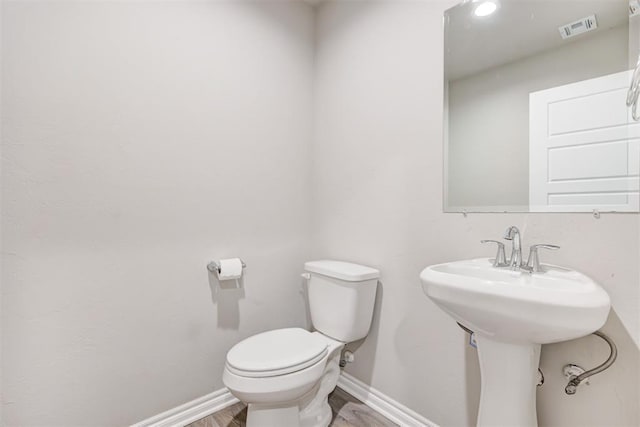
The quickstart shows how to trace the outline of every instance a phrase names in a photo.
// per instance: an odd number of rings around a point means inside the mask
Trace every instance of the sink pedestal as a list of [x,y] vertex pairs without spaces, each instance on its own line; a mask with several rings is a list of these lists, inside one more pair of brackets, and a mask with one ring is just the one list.
[[501,342],[481,334],[476,334],[476,338],[481,374],[481,393],[477,426],[482,427],[508,426],[513,427],[537,427],[536,403],[537,375],[539,363],[541,344]]
[[537,427],[536,386],[541,344],[565,341],[588,335],[604,325],[610,309],[609,295],[594,280],[576,271],[546,264],[544,273],[529,273],[518,270],[494,268],[492,260],[486,258],[451,262],[427,267],[420,274],[423,289],[427,296],[455,320],[476,333],[481,374],[481,394],[477,426],[483,427]]

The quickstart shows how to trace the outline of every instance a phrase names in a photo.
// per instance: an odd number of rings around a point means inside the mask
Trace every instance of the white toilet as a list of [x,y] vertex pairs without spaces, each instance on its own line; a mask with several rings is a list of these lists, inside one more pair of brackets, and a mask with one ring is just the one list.
[[228,353],[222,381],[233,395],[248,404],[247,427],[327,427],[331,420],[331,410],[328,404],[328,395],[336,386],[340,372],[339,361],[343,344],[364,338],[368,333],[372,318],[379,271],[365,266],[337,261],[324,260],[305,263],[305,271],[309,274],[308,293],[311,319],[316,332],[311,332],[298,328],[279,329],[257,334],[238,343]]

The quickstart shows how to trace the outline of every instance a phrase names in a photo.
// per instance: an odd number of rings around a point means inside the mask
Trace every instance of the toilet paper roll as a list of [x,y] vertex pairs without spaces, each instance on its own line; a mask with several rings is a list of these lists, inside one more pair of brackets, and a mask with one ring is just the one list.
[[239,279],[242,275],[243,268],[242,267],[242,261],[238,258],[234,258],[230,259],[220,259],[220,270],[218,276],[220,280],[224,280]]

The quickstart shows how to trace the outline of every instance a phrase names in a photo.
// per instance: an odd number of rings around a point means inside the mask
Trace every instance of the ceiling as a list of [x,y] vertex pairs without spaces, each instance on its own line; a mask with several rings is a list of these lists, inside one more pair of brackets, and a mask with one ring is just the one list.
[[[615,27],[628,24],[628,0],[502,0],[499,9],[492,15],[480,19],[472,13],[479,2],[467,1],[445,12],[445,72],[448,80],[453,80],[575,41],[583,39]],[[596,14],[598,29],[565,40],[561,38],[558,27],[588,16]]]

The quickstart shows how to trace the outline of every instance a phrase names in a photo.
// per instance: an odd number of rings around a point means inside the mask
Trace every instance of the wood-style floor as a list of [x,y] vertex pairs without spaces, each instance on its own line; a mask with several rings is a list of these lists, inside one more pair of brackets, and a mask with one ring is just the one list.
[[[333,415],[330,427],[397,427],[399,426],[371,409],[357,399],[337,387],[334,392],[329,395],[329,402]],[[195,422],[186,427],[246,427],[246,406],[242,403],[238,403]]]

